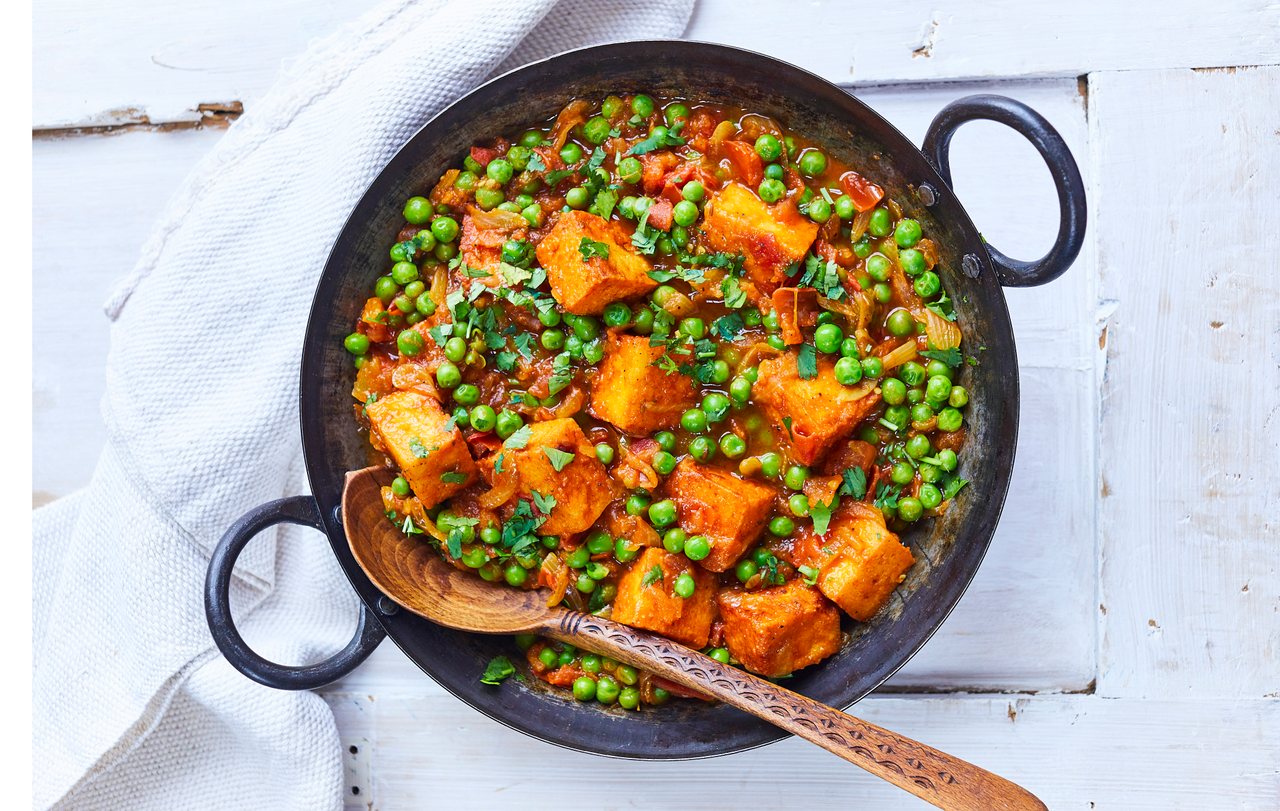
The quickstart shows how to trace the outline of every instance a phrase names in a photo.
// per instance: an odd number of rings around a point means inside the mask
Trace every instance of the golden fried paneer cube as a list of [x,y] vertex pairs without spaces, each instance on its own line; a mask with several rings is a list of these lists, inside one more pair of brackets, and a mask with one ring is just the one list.
[[752,190],[738,183],[730,183],[711,197],[705,208],[705,217],[702,229],[711,245],[718,251],[731,254],[741,253],[744,257],[744,268],[751,279],[758,283],[775,285],[785,282],[787,267],[803,258],[818,235],[819,225],[800,214],[793,202],[786,201],[773,205],[766,204]]
[[[670,553],[659,547],[648,547],[634,561],[617,583],[617,594],[613,603],[612,619],[630,626],[652,631],[696,649],[706,647],[715,612],[714,600],[717,580],[714,575],[691,563],[683,556]],[[686,572],[695,580],[695,590],[692,596],[683,599],[674,592],[677,577]]]
[[[555,497],[555,505],[537,532],[544,535],[563,535],[585,531],[593,525],[615,496],[605,468],[598,459],[594,448],[577,423],[569,417],[530,424],[527,444],[521,449],[504,447],[483,462],[492,468],[501,457],[504,470],[514,469],[517,480],[516,494],[537,503],[531,494],[536,491],[541,498]],[[515,507],[514,499],[506,508],[508,517]],[[563,454],[573,454],[566,462]]]
[[814,564],[819,570],[817,585],[822,593],[855,619],[865,621],[872,619],[915,561],[911,551],[899,542],[898,536],[888,530],[882,512],[877,508],[862,502],[856,502],[833,513],[827,533],[808,545],[814,550]]
[[722,589],[716,597],[724,627],[725,646],[749,671],[769,677],[779,677],[816,663],[838,651],[842,641],[839,623],[839,611],[833,603],[798,577],[783,585],[752,591],[737,589]]
[[466,442],[458,428],[448,425],[449,420],[435,400],[415,392],[394,391],[365,406],[371,430],[399,467],[403,476],[424,506],[430,508],[463,489],[475,480],[478,472]]
[[835,359],[826,356],[816,357],[817,375],[807,380],[798,375],[796,351],[760,363],[758,379],[753,389],[754,398],[762,405],[776,432],[794,450],[794,455],[802,464],[809,465],[821,460],[835,444],[846,437],[873,410],[880,398],[880,392],[874,381],[868,380],[853,386],[844,386],[835,378]]
[[[562,215],[550,231],[538,245],[536,252],[540,266],[545,269],[555,298],[566,311],[579,315],[600,315],[608,304],[645,294],[659,285],[646,274],[652,269],[649,261],[635,251],[629,240],[617,226],[593,214],[583,211],[571,211]],[[595,254],[585,259],[582,251],[583,239],[606,246],[607,258]]]
[[686,455],[662,485],[665,495],[676,502],[679,525],[690,535],[705,535],[712,543],[710,555],[699,562],[702,567],[714,572],[722,572],[730,569],[757,539],[766,526],[777,490],[772,486],[741,478],[723,469],[698,464]]
[[609,422],[628,434],[643,435],[675,427],[684,411],[696,404],[698,392],[693,378],[678,372],[668,373],[651,364],[665,353],[664,347],[650,347],[648,337],[622,334],[610,329],[605,355],[592,382],[589,412],[594,417]]

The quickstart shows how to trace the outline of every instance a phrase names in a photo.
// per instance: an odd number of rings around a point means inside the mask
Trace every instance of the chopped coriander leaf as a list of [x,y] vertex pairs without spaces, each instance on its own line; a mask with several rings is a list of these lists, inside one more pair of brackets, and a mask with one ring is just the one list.
[[573,459],[576,454],[554,448],[543,446],[542,450],[551,463],[556,472],[561,472]]
[[414,456],[420,459],[426,459],[431,451],[416,437],[412,437],[409,442],[410,449]]
[[[454,431],[455,429],[457,421],[457,416],[450,416],[446,422],[444,428],[444,432],[448,433]],[[430,449],[433,451],[439,448],[434,446]]]
[[544,496],[535,490],[531,492],[536,509],[544,515],[549,515],[556,505],[557,501],[553,495],[548,495]]
[[684,145],[687,141],[678,135],[679,131],[684,125],[684,121],[677,121],[671,128],[655,128],[654,132],[647,138],[635,144],[628,150],[627,155],[638,155],[669,147]]
[[946,499],[954,498],[964,486],[968,484],[968,481],[960,478],[957,474],[944,474],[942,479],[943,485],[943,497]]
[[494,469],[494,474],[501,474],[503,470],[504,454],[500,453],[495,460]]
[[797,357],[797,372],[802,379],[812,379],[817,376],[816,352],[815,347],[809,344],[801,344]]
[[532,357],[532,351],[531,347],[533,339],[533,334],[526,332],[518,333],[514,338],[514,343],[519,354],[527,359]]
[[747,297],[745,292],[741,289],[739,281],[735,276],[726,276],[721,283],[721,290],[725,306],[736,309],[744,307],[747,303]]
[[893,489],[887,484],[883,484],[878,485],[876,496],[874,501],[874,505],[881,510],[896,509],[898,505],[898,499],[899,495],[898,491]]
[[589,238],[584,236],[581,240],[579,248],[583,261],[586,262],[595,257],[608,260],[609,256],[609,248],[608,244],[594,241]]
[[498,685],[501,681],[515,673],[515,668],[507,657],[500,655],[491,660],[488,664],[480,680],[483,684]]
[[818,576],[820,572],[819,569],[803,565],[796,568],[802,575],[807,585],[812,586],[816,585]]
[[944,363],[949,367],[954,368],[959,367],[963,359],[961,354],[958,348],[952,347],[945,350],[926,350],[919,352],[921,356]]
[[724,341],[728,342],[733,340],[745,327],[742,317],[737,313],[732,313],[716,319],[712,324],[712,328],[719,336]]
[[535,172],[541,172],[545,171],[547,167],[540,154],[535,152],[530,158],[527,165],[528,170]]
[[784,425],[787,430],[789,436],[794,442],[794,435],[792,432],[792,418],[789,416],[783,418]]
[[448,484],[458,484],[466,481],[467,475],[463,473],[454,471],[446,472],[441,475],[441,481]]
[[590,212],[604,219],[608,220],[617,204],[619,198],[617,192],[611,189],[605,189],[598,192],[595,199],[590,208]]
[[553,395],[564,389],[573,381],[574,373],[571,364],[572,358],[568,352],[562,352],[553,359],[552,374],[548,381],[548,392]]
[[646,209],[642,215],[632,236],[632,243],[642,254],[651,255],[655,253],[660,232],[648,226],[648,221],[650,209]]
[[810,516],[813,520],[814,532],[818,535],[824,535],[828,530],[833,510],[839,507],[839,496],[837,493],[830,504],[824,504],[815,500],[810,502],[809,506]]
[[867,483],[864,471],[859,466],[842,471],[843,482],[838,492],[841,495],[849,495],[858,500],[864,499],[867,488]]
[[503,447],[509,449],[522,449],[526,447],[531,434],[531,425],[524,425],[511,434],[503,443]]
[[495,362],[498,368],[503,371],[510,371],[514,368],[517,357],[516,353],[504,351],[496,354]]
[[654,565],[651,569],[647,571],[642,579],[642,586],[649,586],[663,581],[664,577],[662,568],[658,565]]

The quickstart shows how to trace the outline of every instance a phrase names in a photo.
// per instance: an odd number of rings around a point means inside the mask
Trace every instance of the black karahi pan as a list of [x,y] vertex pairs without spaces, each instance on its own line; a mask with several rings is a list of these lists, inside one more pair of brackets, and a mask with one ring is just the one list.
[[[339,512],[345,472],[367,466],[367,439],[356,431],[350,396],[355,371],[343,345],[401,228],[403,200],[425,191],[475,143],[550,120],[573,97],[638,92],[729,104],[769,116],[808,136],[886,190],[939,246],[942,282],[953,297],[966,347],[985,347],[978,367],[966,367],[960,379],[970,393],[960,473],[970,482],[944,516],[916,523],[901,536],[917,560],[881,615],[866,624],[844,618],[847,642],[838,654],[789,678],[788,688],[835,707],[846,708],[882,683],[919,650],[947,617],[971,581],[995,532],[1012,473],[1019,414],[1018,365],[1002,286],[1037,286],[1058,277],[1073,262],[1083,242],[1086,212],[1082,177],[1063,140],[1042,116],[1019,102],[993,95],[968,96],[945,107],[931,123],[922,151],[856,97],[809,72],[761,54],[721,45],[681,41],[646,41],[603,45],[568,52],[508,73],[467,94],[428,123],[393,157],[362,197],[338,237],[318,285],[302,350],[300,410],[304,455],[313,495],[282,499],[254,509],[228,530],[212,557],[206,587],[206,610],[214,640],[232,665],[251,678],[278,689],[314,689],[350,673],[387,636],[449,692],[503,724],[557,745],[598,754],[645,759],[691,758],[737,752],[780,739],[784,731],[729,706],[684,700],[633,712],[580,702],[533,679],[488,686],[478,680],[489,660],[500,653],[519,658],[511,638],[461,634],[399,609],[370,583],[348,549]],[[283,521],[311,526],[323,532],[362,603],[358,632],[346,648],[322,663],[289,668],[266,661],[248,649],[231,621],[228,593],[234,559],[257,531]],[[1026,136],[1046,160],[1058,192],[1062,219],[1055,245],[1036,262],[1013,261],[986,244],[949,187],[948,142],[959,125],[974,119],[998,120]]]

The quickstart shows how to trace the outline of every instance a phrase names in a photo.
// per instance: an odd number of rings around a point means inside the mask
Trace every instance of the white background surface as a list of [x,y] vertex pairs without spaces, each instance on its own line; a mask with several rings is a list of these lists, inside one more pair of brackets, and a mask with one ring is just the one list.
[[[1017,466],[999,529],[976,581],[938,634],[883,692],[858,703],[852,712],[1003,774],[1035,791],[1052,808],[1279,808],[1280,799],[1280,319],[1280,67],[1280,10],[1275,3],[1190,4],[958,2],[943,11],[915,1],[875,9],[824,3],[707,0],[697,8],[687,36],[762,50],[845,84],[917,143],[941,106],[971,92],[998,92],[1023,100],[1044,114],[1065,137],[1082,169],[1090,200],[1089,239],[1073,269],[1045,288],[1007,291],[1018,344],[1023,401]],[[53,0],[34,9],[33,260],[33,504],[45,503],[86,484],[104,439],[98,403],[105,386],[107,323],[99,308],[111,283],[127,272],[170,191],[221,135],[221,130],[138,126],[199,120],[199,104],[254,103],[290,56],[368,7],[367,0],[188,3],[158,0],[119,5]],[[345,735],[361,744],[359,805],[376,808],[558,806],[566,796],[585,808],[843,808],[860,801],[882,809],[924,805],[804,742],[791,740],[743,755],[678,765],[607,761],[559,750],[503,728],[450,697],[388,643],[354,674],[324,690]],[[1033,148],[996,124],[964,126],[952,145],[956,191],[988,240],[1012,256],[1038,257],[1056,233],[1056,197]],[[70,245],[94,243],[107,261],[87,265]],[[91,135],[58,130],[93,124],[125,125]]]

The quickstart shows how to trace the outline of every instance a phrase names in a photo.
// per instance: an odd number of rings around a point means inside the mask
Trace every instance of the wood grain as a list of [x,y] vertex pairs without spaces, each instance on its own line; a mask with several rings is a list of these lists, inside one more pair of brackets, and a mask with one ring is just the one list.
[[1091,77],[1090,108],[1098,183],[1093,197],[1102,302],[1107,311],[1101,387],[1100,478],[1102,639],[1098,692],[1103,695],[1147,698],[1280,696],[1280,521],[1280,277],[1276,273],[1280,242],[1280,68],[1107,74]]
[[[1091,71],[1280,63],[1280,6],[1265,0],[1237,0],[1215,4],[1210,15],[1194,0],[1128,3],[1094,0],[1072,3],[967,0],[945,4],[911,0],[869,8],[827,0],[806,3],[757,0],[699,0],[685,36],[691,39],[716,41],[778,55],[836,82],[867,84],[1028,76],[1076,77]],[[39,128],[140,121],[162,122],[199,120],[199,104],[242,101],[249,110],[275,81],[285,60],[298,56],[311,39],[326,36],[376,5],[370,0],[338,0],[320,5],[293,0],[238,0],[194,5],[162,0],[138,0],[125,5],[76,0],[49,0],[33,7],[33,122]]]

